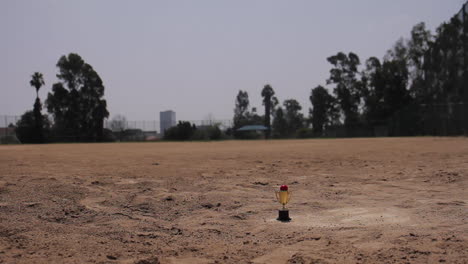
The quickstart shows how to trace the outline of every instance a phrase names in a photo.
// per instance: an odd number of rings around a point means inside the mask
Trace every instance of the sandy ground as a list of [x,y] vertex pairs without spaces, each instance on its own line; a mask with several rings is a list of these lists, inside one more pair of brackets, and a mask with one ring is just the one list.
[[[189,143],[137,143],[0,146],[0,263],[134,263],[143,264],[168,263],[468,263],[468,138],[384,138],[376,139],[288,140],[280,141],[240,141]],[[287,183],[294,194],[289,206],[292,222],[282,223],[275,220],[280,205],[274,200],[274,188]]]

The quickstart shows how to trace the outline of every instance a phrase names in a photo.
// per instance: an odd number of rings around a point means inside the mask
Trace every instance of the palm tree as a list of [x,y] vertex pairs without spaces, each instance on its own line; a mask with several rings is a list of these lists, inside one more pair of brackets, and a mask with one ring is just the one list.
[[39,89],[45,84],[44,82],[42,73],[36,72],[31,76],[30,84],[31,86],[36,88],[36,99],[34,104],[33,115],[34,113],[35,126],[34,135],[32,140],[36,143],[44,143],[43,121],[43,117],[41,112],[42,108],[42,105],[39,98],[38,93]]
[[41,87],[41,86],[45,84],[44,82],[42,73],[36,72],[31,76],[32,78],[30,84],[31,86],[36,88],[36,93],[38,99],[38,92]]

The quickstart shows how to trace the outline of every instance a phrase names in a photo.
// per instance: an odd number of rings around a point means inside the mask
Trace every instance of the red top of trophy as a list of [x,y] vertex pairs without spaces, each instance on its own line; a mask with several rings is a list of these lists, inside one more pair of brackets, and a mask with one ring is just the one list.
[[280,187],[280,191],[288,191],[288,186],[287,185],[283,185]]

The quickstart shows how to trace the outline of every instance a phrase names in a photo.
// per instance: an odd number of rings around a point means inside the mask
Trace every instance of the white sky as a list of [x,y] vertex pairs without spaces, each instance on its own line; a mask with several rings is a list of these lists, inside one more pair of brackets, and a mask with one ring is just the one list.
[[413,25],[424,20],[431,31],[457,13],[465,1],[461,0],[292,0],[255,0],[143,1],[87,0],[73,1],[51,0],[0,0],[0,115],[20,115],[33,106],[36,91],[29,84],[31,74],[36,71],[44,73],[46,85],[39,91],[43,102],[56,79],[56,63],[60,56],[73,52],[77,53],[99,73],[106,87],[105,94],[111,116],[122,114],[129,120],[158,120],[160,111],[171,109],[176,111],[178,120],[201,120],[211,115],[218,119],[232,119],[235,97],[240,89],[248,91],[251,104],[263,114],[260,93],[265,84],[271,84],[281,102],[292,97],[300,102],[306,115],[310,106],[310,90],[319,84],[324,85],[331,67],[326,58],[339,52],[356,52],[363,62],[370,56],[382,57],[400,36],[407,37]]

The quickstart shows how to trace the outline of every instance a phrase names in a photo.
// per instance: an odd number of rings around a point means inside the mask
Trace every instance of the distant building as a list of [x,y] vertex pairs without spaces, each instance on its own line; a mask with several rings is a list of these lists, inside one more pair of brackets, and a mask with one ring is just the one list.
[[160,112],[160,129],[161,135],[164,135],[166,129],[176,126],[176,114],[174,111],[170,110],[162,112]]

